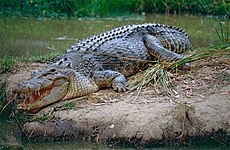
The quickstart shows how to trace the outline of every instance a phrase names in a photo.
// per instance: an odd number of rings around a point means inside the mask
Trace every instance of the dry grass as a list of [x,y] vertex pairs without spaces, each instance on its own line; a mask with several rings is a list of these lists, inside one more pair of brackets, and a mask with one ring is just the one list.
[[[230,58],[230,47],[228,46],[223,47],[219,46],[220,47],[206,48],[200,48],[193,51],[190,55],[186,56],[182,59],[175,62],[171,62],[171,63],[165,61],[159,62],[155,65],[151,65],[147,70],[140,73],[134,78],[130,82],[130,91],[136,90],[140,90],[145,86],[153,82],[155,86],[163,92],[167,94],[172,96],[173,95],[178,94],[172,84],[171,80],[169,76],[172,74],[175,75],[187,68],[193,69],[191,64],[196,61],[209,58],[216,57]],[[230,62],[224,62],[227,63],[230,65]]]

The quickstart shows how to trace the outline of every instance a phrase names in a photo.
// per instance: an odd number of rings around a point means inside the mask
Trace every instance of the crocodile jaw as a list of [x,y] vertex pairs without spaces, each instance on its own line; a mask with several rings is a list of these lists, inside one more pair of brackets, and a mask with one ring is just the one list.
[[48,105],[61,100],[64,100],[86,95],[90,93],[95,92],[99,89],[97,85],[91,80],[77,72],[72,69],[61,69],[50,68],[44,69],[35,73],[30,79],[22,83],[17,85],[13,90],[15,96],[16,102],[22,100],[22,102],[19,102],[17,106],[19,110],[26,110],[30,112],[35,112],[40,109]]
[[65,97],[68,92],[68,89],[71,81],[69,79],[66,75],[66,72],[61,69],[53,68],[43,68],[45,69],[35,71],[32,75],[31,78],[21,83],[14,87],[13,91],[12,91],[15,96],[15,99],[18,104],[17,105],[18,110],[26,110],[31,112],[35,112],[40,109],[50,104],[61,100]]
[[[41,88],[36,88],[40,90],[38,90],[32,89],[28,90],[29,88],[24,85],[19,85],[14,89],[13,93],[15,93],[16,100],[20,99],[20,96],[22,100],[23,99],[17,106],[17,109],[20,110],[26,110],[31,112],[35,112],[43,107],[53,103],[59,101],[63,99],[67,93],[69,84],[68,80],[62,78],[60,79],[55,79],[52,83],[45,87]],[[26,88],[27,90],[24,89]]]

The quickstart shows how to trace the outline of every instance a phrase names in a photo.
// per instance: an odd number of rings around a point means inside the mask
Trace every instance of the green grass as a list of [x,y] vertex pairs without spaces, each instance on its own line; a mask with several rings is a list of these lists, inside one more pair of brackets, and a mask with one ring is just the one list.
[[30,121],[36,121],[40,122],[51,119],[53,117],[54,111],[52,110],[49,111],[38,115],[35,114],[32,118],[31,116]]
[[59,18],[82,17],[90,16],[93,17],[103,17],[124,15],[128,15],[131,13],[136,13],[141,14],[142,12],[151,13],[188,13],[209,15],[213,15],[224,16],[229,17],[230,10],[229,3],[225,0],[215,1],[217,0],[175,0],[127,0],[80,0],[54,0],[50,1],[44,0],[26,0],[22,1],[12,0],[0,0],[0,6],[1,10],[0,12],[0,16],[22,16],[26,17],[31,16],[38,17]]
[[230,32],[230,28],[228,25],[225,29],[223,26],[223,22],[219,21],[218,27],[217,25],[215,28],[216,34],[218,37],[219,41],[221,44],[221,45],[225,46],[229,46],[229,42],[230,40],[229,36]]
[[76,109],[77,108],[76,103],[72,102],[68,102],[70,103],[67,103],[63,105],[56,109],[61,110],[67,110]]
[[14,57],[6,56],[1,59],[0,60],[0,74],[5,73],[9,71],[11,70],[9,69],[16,67],[14,66],[18,66],[16,65],[23,62],[35,62],[46,63],[50,62],[55,58],[60,55],[62,54],[59,52],[52,52],[44,55],[33,56],[29,57],[21,56],[23,57]]

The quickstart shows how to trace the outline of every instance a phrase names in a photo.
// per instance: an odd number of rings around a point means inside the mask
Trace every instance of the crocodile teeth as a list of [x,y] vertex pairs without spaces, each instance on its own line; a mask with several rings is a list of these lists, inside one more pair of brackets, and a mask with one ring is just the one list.
[[37,94],[36,90],[34,93],[35,97]]
[[37,93],[39,96],[41,95],[39,90]]

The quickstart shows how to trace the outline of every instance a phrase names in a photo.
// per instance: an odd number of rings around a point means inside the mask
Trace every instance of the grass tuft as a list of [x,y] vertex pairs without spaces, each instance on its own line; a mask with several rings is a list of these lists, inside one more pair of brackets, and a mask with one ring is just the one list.
[[164,61],[157,63],[156,65],[150,66],[150,68],[145,71],[143,76],[139,78],[137,78],[131,86],[131,91],[137,89],[138,91],[142,89],[142,88],[150,83],[154,83],[155,86],[163,92],[167,93],[169,95],[173,95],[178,94],[172,84],[168,73],[166,72],[168,71],[179,72],[178,68],[181,67],[179,66],[184,67],[188,66],[189,68],[190,63],[203,59],[215,57],[230,58],[230,47],[226,46],[227,47],[223,47],[222,45],[210,48],[200,48],[193,51],[190,55],[185,57],[182,59],[172,63]]
[[17,63],[17,59],[16,59],[12,57],[5,56],[1,59],[0,60],[0,74],[3,73],[4,73],[10,70],[11,67]]
[[164,65],[160,63],[158,63],[158,64],[150,66],[146,71],[144,71],[143,75],[140,76],[142,77],[138,77],[131,86],[130,91],[137,89],[139,91],[145,86],[151,83],[154,83],[156,87],[162,91],[166,92],[168,94],[172,95],[175,90],[173,90],[173,87],[170,81],[170,79],[167,74],[167,72]]
[[225,46],[229,46],[229,40],[230,42],[229,36],[230,30],[229,32],[230,28],[228,25],[225,30],[222,24],[224,23],[220,21],[219,22],[217,27],[215,27],[216,35],[217,35],[219,40],[221,44],[221,45]]

